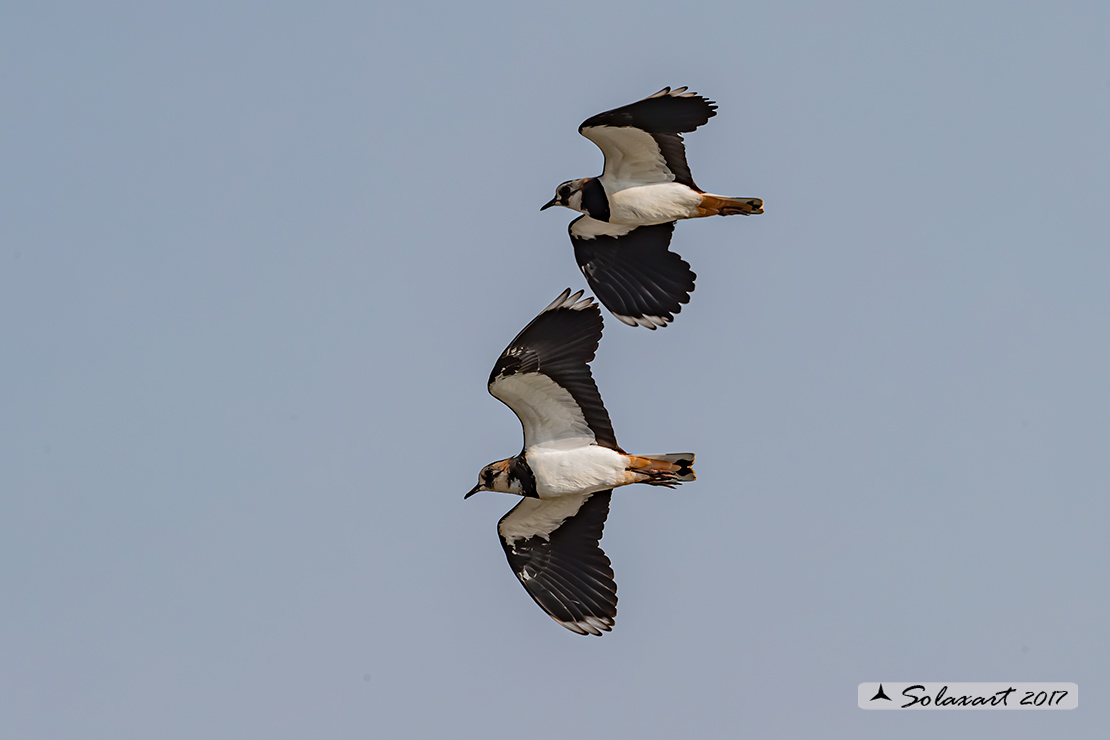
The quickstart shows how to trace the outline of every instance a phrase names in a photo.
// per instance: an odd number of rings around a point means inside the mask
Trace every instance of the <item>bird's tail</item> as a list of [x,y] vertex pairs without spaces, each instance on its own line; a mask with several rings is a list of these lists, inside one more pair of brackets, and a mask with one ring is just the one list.
[[763,213],[763,199],[721,196],[705,193],[701,193],[701,202],[697,209],[699,216],[706,216],[717,215],[726,216],[739,214],[744,215],[754,215]]
[[639,477],[635,482],[672,487],[681,483],[695,480],[696,476],[692,467],[695,457],[694,453],[670,453],[672,454],[628,455],[628,469]]

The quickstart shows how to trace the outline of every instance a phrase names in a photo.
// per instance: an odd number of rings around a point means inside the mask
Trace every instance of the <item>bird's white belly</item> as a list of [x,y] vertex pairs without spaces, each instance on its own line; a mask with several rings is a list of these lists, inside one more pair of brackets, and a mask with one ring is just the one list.
[[678,183],[657,183],[624,188],[611,193],[606,189],[610,212],[609,222],[642,225],[664,223],[680,219],[695,217],[701,200],[700,195],[689,187]]
[[614,450],[596,445],[590,445],[571,449],[556,449],[534,446],[527,451],[527,461],[535,476],[537,493],[542,498],[601,491],[630,482],[626,478],[626,458]]

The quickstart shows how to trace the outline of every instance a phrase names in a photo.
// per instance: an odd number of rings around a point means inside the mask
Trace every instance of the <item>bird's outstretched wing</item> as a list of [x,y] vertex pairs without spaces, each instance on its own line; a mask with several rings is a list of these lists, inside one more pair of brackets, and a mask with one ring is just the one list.
[[601,303],[623,323],[653,329],[664,326],[681,310],[681,305],[689,302],[696,275],[679,255],[668,250],[674,227],[674,222],[637,227],[608,223],[583,216],[570,223],[569,231],[578,264],[589,285]]
[[549,499],[525,498],[498,522],[498,532],[510,566],[522,584],[538,605],[562,626],[579,634],[599,635],[613,626],[616,613],[617,596],[611,563],[599,545],[609,508],[611,489],[590,494],[578,494]]
[[716,114],[716,107],[713,102],[682,87],[672,90],[668,86],[645,99],[593,116],[582,123],[578,131],[600,147],[605,158],[602,180],[615,191],[629,185],[676,182],[700,191],[693,181],[686,159],[682,133],[692,132]]
[[506,348],[492,370],[488,384],[489,392],[511,408],[523,424],[525,450],[537,445],[572,447],[595,443],[620,451],[611,422],[589,368],[602,333],[602,320],[599,309],[592,298],[582,298],[582,291],[572,294],[568,288],[529,324]]

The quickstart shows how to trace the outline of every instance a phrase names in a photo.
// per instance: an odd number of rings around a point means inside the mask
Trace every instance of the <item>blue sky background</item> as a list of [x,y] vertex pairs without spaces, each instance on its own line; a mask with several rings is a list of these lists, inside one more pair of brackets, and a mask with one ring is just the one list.
[[[1106,520],[1110,514],[1110,52],[1104,3],[710,3],[662,3],[6,3],[0,13],[0,736],[8,738],[598,737],[1097,738],[1110,726]],[[692,300],[669,329],[648,333],[608,320],[594,370],[621,444],[632,452],[697,451],[699,481],[673,491],[638,486],[616,492],[604,542],[621,589],[617,629],[599,641],[565,632],[537,609],[510,573],[493,528],[514,500],[492,493],[462,501],[482,465],[520,450],[519,424],[483,385],[500,350],[563,287],[586,287],[571,257],[565,210],[538,212],[561,180],[600,173],[601,154],[575,131],[582,119],[667,86],[688,85],[718,102],[720,114],[686,141],[693,175],[708,191],[766,199],[766,215],[680,223],[673,244],[700,276]],[[1077,682],[1081,708],[1070,712],[867,713],[855,707],[856,684],[872,680]]]

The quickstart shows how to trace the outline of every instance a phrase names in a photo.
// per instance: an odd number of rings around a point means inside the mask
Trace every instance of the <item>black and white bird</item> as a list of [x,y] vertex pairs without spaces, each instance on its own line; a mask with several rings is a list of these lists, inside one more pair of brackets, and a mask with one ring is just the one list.
[[498,532],[510,566],[534,601],[562,626],[579,634],[599,635],[613,627],[617,600],[613,572],[600,544],[613,488],[634,483],[672,487],[695,478],[692,453],[639,455],[626,454],[617,443],[610,420],[589,368],[602,333],[602,316],[593,300],[566,290],[546,308],[509,344],[495,364],[488,382],[489,392],[511,408],[523,426],[524,446],[520,455],[486,465],[466,498],[482,490],[520,495],[524,498],[498,522]]
[[654,329],[666,325],[689,299],[696,276],[685,261],[668,249],[675,220],[717,215],[750,215],[763,213],[763,200],[756,198],[721,196],[702,191],[692,179],[681,134],[692,132],[717,114],[715,103],[684,88],[665,88],[645,99],[591,117],[581,124],[578,131],[597,145],[604,153],[604,168],[601,176],[565,181],[557,187],[555,197],[540,209],[560,205],[586,214],[572,222],[569,229],[578,264],[597,297],[622,323]]

